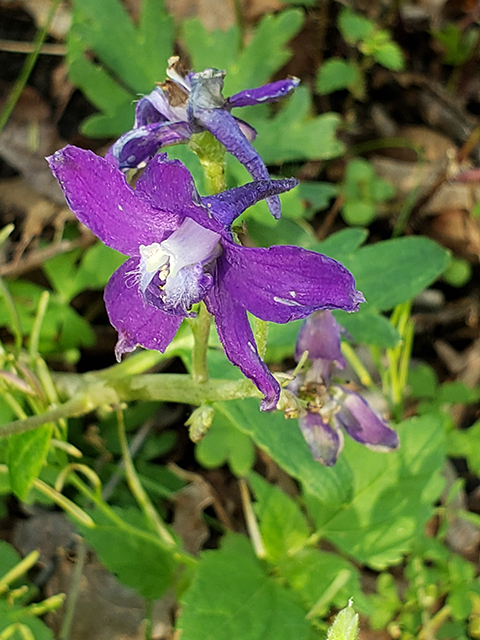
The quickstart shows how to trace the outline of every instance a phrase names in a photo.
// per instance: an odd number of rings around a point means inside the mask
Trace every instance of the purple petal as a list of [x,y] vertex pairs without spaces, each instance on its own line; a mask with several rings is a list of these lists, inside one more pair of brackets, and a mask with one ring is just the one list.
[[177,316],[165,314],[146,302],[141,295],[135,277],[140,261],[136,258],[131,258],[115,271],[105,289],[104,297],[108,315],[111,323],[118,332],[119,336],[115,351],[117,360],[120,361],[122,354],[134,350],[138,344],[147,349],[154,349],[163,352],[173,339],[183,318]]
[[216,276],[216,282],[207,295],[205,300],[209,312],[214,315],[219,337],[224,347],[226,355],[231,362],[240,369],[245,376],[252,380],[259,390],[265,397],[260,406],[262,411],[269,411],[275,409],[280,395],[280,386],[258,354],[253,334],[245,310],[232,299],[229,293],[221,284],[221,265],[216,264],[219,271]]
[[336,462],[339,454],[343,446],[343,435],[329,424],[324,422],[318,413],[305,412],[305,414],[299,417],[299,427],[310,449],[315,460],[319,461],[326,466],[333,466]]
[[69,206],[80,222],[84,224],[105,244],[127,255],[139,255],[139,244],[147,245],[155,241],[159,242],[178,225],[178,217],[165,212],[160,212],[154,209],[146,202],[139,200],[136,193],[127,183],[123,174],[110,163],[92,152],[69,145],[47,158],[53,173],[59,182]]
[[132,129],[120,137],[109,150],[108,155],[113,157],[116,161],[118,168],[122,170],[137,168],[148,162],[162,147],[187,141],[190,137],[190,130],[187,122],[170,123],[160,122]]
[[235,188],[227,190],[215,195],[202,198],[203,203],[210,207],[214,217],[218,220],[226,227],[230,227],[234,220],[248,208],[260,200],[272,195],[283,193],[297,186],[298,182],[295,178],[287,178],[289,179],[271,180],[263,180],[257,181]]
[[148,164],[145,170],[137,181],[135,192],[138,198],[147,203],[153,208],[169,212],[182,219],[186,216],[189,209],[200,208],[202,217],[206,217],[207,213],[202,204],[195,185],[193,178],[187,168],[178,160],[169,160],[165,153],[154,157]]
[[350,272],[338,262],[323,255],[297,247],[289,246],[275,246],[268,248],[249,248],[236,245],[224,239],[222,243],[224,252],[218,260],[225,263],[223,281],[224,286],[238,303],[260,319],[280,323],[284,323],[305,317],[319,309],[330,309],[339,308],[349,312],[356,311],[363,298],[362,294],[355,289],[354,279]]
[[[168,122],[172,119],[167,116],[164,109],[160,109],[152,103],[151,96],[149,95],[143,97],[136,103],[135,112],[135,119],[134,128],[139,128],[150,124],[164,122]],[[168,102],[166,98],[160,90],[157,87],[152,94],[155,93],[160,92],[161,96],[160,101],[165,104],[165,109],[168,109]]]
[[250,124],[239,118],[235,116],[235,120],[240,129],[250,143],[251,143],[255,140],[257,136],[257,132]]
[[[195,109],[193,112],[194,121],[209,131],[225,146],[226,150],[238,159],[245,167],[252,177],[256,180],[268,180],[270,177],[267,169],[261,157],[258,153],[252,146],[239,127],[234,117],[229,113],[221,109]],[[281,215],[280,201],[277,195],[267,198],[270,211],[274,217],[278,219]]]
[[399,442],[397,433],[389,427],[387,422],[372,409],[369,405],[359,394],[349,391],[342,387],[339,388],[347,395],[342,402],[341,409],[335,414],[334,418],[354,440],[375,450],[384,451],[395,449],[399,446]]
[[291,77],[287,79],[281,80],[253,89],[244,90],[234,95],[227,99],[228,108],[242,107],[277,101],[283,98],[293,91],[299,85],[300,79]]
[[186,93],[184,95],[185,102],[181,103],[180,97],[177,102],[180,100],[178,106],[172,106],[169,96],[160,87],[156,87],[151,93],[141,99],[136,105],[135,120],[135,128],[156,122],[170,122],[170,123],[182,121],[187,122],[187,114],[186,101],[188,97]]
[[300,329],[297,339],[295,353],[295,357],[298,362],[304,351],[308,351],[310,359],[323,359],[332,362],[336,362],[342,369],[346,364],[341,352],[341,342],[340,338],[342,328],[335,319],[330,311],[316,311],[305,320]]

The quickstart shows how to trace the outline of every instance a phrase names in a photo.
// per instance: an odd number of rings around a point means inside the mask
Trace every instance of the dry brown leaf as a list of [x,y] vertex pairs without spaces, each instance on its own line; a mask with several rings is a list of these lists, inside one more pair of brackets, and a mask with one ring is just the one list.
[[21,173],[30,185],[41,194],[60,204],[64,204],[65,200],[58,184],[51,172],[45,158],[63,145],[57,134],[56,129],[50,119],[50,110],[39,94],[33,88],[26,88],[23,92],[8,123],[0,134],[0,156],[12,167]]
[[[446,247],[451,249],[457,254],[473,262],[478,262],[480,259],[480,220],[469,215],[465,209],[454,208],[445,210],[433,217],[423,226],[422,231]],[[433,200],[438,201],[437,196]]]
[[[71,23],[71,9],[67,2],[62,2],[57,8],[54,16],[49,28],[49,34],[60,40],[65,38],[69,30]],[[22,5],[24,10],[32,16],[38,29],[42,28],[46,23],[51,6],[51,0],[19,0],[18,4]]]
[[195,555],[198,554],[209,535],[209,530],[203,519],[203,510],[214,503],[214,497],[210,486],[200,475],[195,475],[193,481],[175,494],[174,499],[174,507],[173,528],[181,537],[183,541],[183,545],[186,551]]
[[179,22],[189,18],[198,18],[208,31],[212,31],[220,29],[225,31],[232,27],[236,22],[235,5],[233,0],[166,0],[166,4],[167,10],[171,13],[175,20]]

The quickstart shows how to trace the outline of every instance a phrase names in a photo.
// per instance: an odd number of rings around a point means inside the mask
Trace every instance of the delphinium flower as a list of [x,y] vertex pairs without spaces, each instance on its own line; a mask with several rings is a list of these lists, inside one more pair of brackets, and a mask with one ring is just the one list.
[[[251,144],[257,132],[245,122],[233,116],[230,112],[232,108],[249,106],[277,101],[292,92],[299,82],[298,78],[290,78],[271,83],[254,89],[244,90],[228,98],[222,95],[225,71],[209,68],[197,73],[182,74],[178,67],[178,57],[170,58],[167,73],[169,79],[137,102],[134,128],[123,135],[115,142],[107,155],[122,170],[141,167],[153,157],[158,150],[165,146],[188,141],[194,133],[209,131],[223,144],[225,148],[243,164],[254,179],[269,179],[268,171],[261,157]],[[271,196],[266,199],[271,212],[275,218],[280,218],[280,204],[278,196]]]
[[254,383],[265,397],[260,407],[265,411],[276,407],[281,387],[259,356],[246,311],[263,320],[283,323],[305,317],[317,309],[343,309],[349,312],[356,311],[364,296],[355,289],[353,276],[338,262],[320,254],[291,246],[275,246],[268,248],[248,248],[234,242],[231,226],[235,218],[260,199],[289,190],[296,185],[296,179],[260,180],[207,197],[200,197],[190,174],[182,163],[159,153],[150,161],[133,189],[127,182],[123,173],[106,160],[89,151],[68,146],[48,158],[50,167],[58,180],[72,211],[103,243],[130,257],[113,275],[105,289],[106,308],[111,322],[118,332],[117,359],[137,346],[164,351],[174,337],[183,318],[192,315],[192,306],[202,300],[215,318],[218,333],[228,358]]
[[343,369],[346,364],[341,352],[341,328],[329,310],[315,312],[306,319],[301,328],[297,339],[295,357],[298,362],[306,350],[312,365],[291,383],[290,390],[307,402],[306,409],[301,409],[299,417],[299,425],[303,435],[315,459],[327,466],[334,465],[343,446],[343,430],[356,441],[374,450],[387,451],[397,448],[399,443],[397,433],[388,424],[365,400],[361,395],[331,380],[337,369]]

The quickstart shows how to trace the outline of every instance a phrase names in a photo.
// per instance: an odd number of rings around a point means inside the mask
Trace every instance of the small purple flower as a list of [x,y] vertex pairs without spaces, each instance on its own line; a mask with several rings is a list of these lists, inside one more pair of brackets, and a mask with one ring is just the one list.
[[364,296],[355,289],[353,276],[339,263],[323,255],[292,246],[274,246],[267,249],[242,247],[233,241],[231,225],[235,218],[260,199],[289,190],[297,184],[296,179],[261,180],[208,197],[198,196],[191,174],[181,162],[167,159],[165,153],[155,156],[137,181],[135,190],[128,184],[122,172],[94,153],[68,145],[48,159],[51,169],[59,182],[70,207],[80,221],[87,226],[107,245],[130,257],[112,276],[105,290],[105,302],[109,318],[119,335],[116,351],[117,359],[137,346],[164,351],[173,338],[183,318],[192,315],[191,306],[203,299],[215,319],[218,333],[228,359],[253,381],[265,397],[260,408],[267,411],[276,407],[280,391],[279,384],[259,356],[246,311],[263,320],[281,323],[305,317],[317,309],[339,308],[355,312]]
[[[167,74],[171,78],[137,102],[134,128],[123,135],[114,143],[107,156],[122,170],[144,166],[163,146],[189,141],[192,134],[208,130],[246,167],[252,178],[258,180],[269,179],[268,171],[261,157],[251,144],[257,132],[245,122],[231,115],[231,109],[277,101],[291,93],[300,82],[297,78],[285,79],[253,89],[242,91],[228,98],[222,96],[225,71],[210,68],[198,73],[190,73],[184,77],[177,69],[178,57],[170,58]],[[275,195],[267,198],[272,215],[277,219],[281,215],[279,198]]]
[[299,396],[307,401],[307,409],[301,411],[299,418],[300,429],[316,460],[327,466],[334,465],[343,446],[343,430],[353,439],[371,449],[379,451],[387,451],[397,448],[399,443],[397,434],[382,417],[378,415],[360,395],[338,384],[330,382],[335,368],[345,368],[345,362],[341,352],[340,342],[341,328],[330,311],[317,311],[306,319],[300,330],[296,346],[295,359],[299,360],[304,351],[308,351],[311,362],[311,366],[306,373],[292,383],[291,390]]

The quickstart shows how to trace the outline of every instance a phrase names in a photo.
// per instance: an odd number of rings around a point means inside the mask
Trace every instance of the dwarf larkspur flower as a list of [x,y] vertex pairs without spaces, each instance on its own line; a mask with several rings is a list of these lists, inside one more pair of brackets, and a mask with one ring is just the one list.
[[398,437],[396,433],[382,417],[378,415],[360,395],[331,380],[335,369],[343,369],[346,364],[341,352],[341,328],[330,311],[317,311],[307,318],[300,330],[297,340],[295,357],[298,362],[303,353],[307,350],[312,366],[303,374],[297,377],[290,386],[292,391],[307,401],[307,408],[299,413],[299,426],[315,459],[327,466],[334,465],[343,446],[343,430],[353,439],[371,449],[382,451],[388,451],[398,447]]
[[[298,78],[289,78],[249,90],[242,91],[226,99],[222,94],[225,71],[209,68],[201,72],[182,75],[177,69],[178,57],[170,58],[167,74],[171,78],[137,102],[134,128],[120,137],[111,148],[107,157],[113,160],[123,170],[142,166],[151,159],[158,150],[165,146],[188,141],[194,132],[209,131],[243,164],[254,179],[269,179],[269,174],[261,157],[251,144],[257,132],[245,122],[231,115],[231,108],[250,106],[279,100],[292,92],[299,82]],[[266,198],[273,216],[280,218],[280,203],[277,195]]]
[[112,276],[105,290],[105,301],[109,318],[119,335],[116,351],[117,359],[137,346],[164,351],[173,338],[183,318],[191,314],[191,306],[202,299],[215,319],[218,333],[228,358],[255,384],[265,397],[261,408],[266,411],[275,408],[280,392],[279,384],[259,356],[246,311],[261,319],[281,323],[306,317],[315,310],[339,308],[355,312],[364,296],[355,289],[353,276],[340,263],[322,255],[293,246],[274,246],[267,249],[242,247],[233,241],[231,226],[234,219],[257,200],[292,189],[298,181],[291,179],[258,181],[208,197],[199,197],[190,173],[181,162],[167,159],[165,153],[154,157],[137,181],[135,190],[128,184],[122,172],[92,152],[68,146],[48,158],[50,167],[58,180],[70,207],[80,221],[90,228],[105,244],[130,257]]

